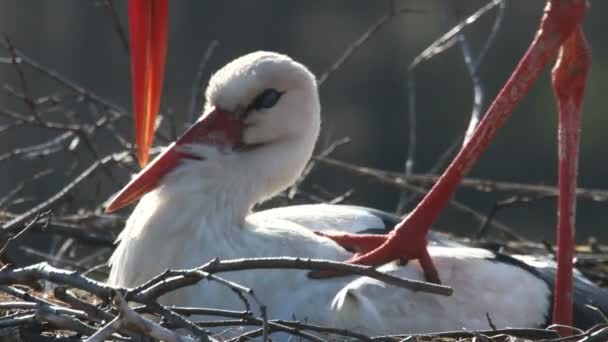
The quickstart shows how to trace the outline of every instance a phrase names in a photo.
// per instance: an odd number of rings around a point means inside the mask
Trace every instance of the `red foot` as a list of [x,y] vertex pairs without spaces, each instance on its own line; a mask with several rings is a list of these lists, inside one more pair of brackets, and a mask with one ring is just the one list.
[[[381,265],[396,260],[404,262],[415,259],[419,261],[425,275],[426,281],[441,284],[440,279],[437,271],[427,250],[427,242],[426,233],[422,234],[413,230],[408,230],[405,226],[407,219],[387,235],[362,235],[337,233],[315,232],[319,235],[324,236],[333,240],[341,246],[350,251],[357,252],[347,261],[354,264],[371,265]],[[343,275],[335,272],[314,272],[310,275],[316,278],[322,278]]]

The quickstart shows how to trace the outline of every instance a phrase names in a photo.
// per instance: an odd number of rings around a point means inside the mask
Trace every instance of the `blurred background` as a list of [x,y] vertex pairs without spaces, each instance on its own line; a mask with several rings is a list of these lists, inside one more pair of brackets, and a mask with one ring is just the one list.
[[[189,119],[187,112],[198,67],[212,40],[218,43],[203,71],[205,84],[212,72],[234,58],[255,50],[271,50],[287,54],[306,65],[317,75],[323,74],[347,48],[387,12],[388,1],[195,1],[170,2],[170,31],[160,130],[169,138],[183,131]],[[408,147],[408,66],[426,47],[488,1],[395,1],[397,8],[410,10],[392,18],[323,83],[321,90],[323,129],[318,151],[344,137],[350,137],[351,143],[339,147],[331,156],[347,162],[390,171],[403,171]],[[129,55],[119,30],[126,30],[126,1],[21,1],[0,1],[0,32],[21,52],[95,94],[128,111],[111,128],[132,140]],[[556,109],[547,70],[473,169],[470,176],[487,179],[549,185],[556,185]],[[415,67],[416,133],[415,173],[427,173],[443,153],[466,129],[473,102],[473,86],[459,46],[455,46]],[[6,197],[22,184],[20,190],[1,205],[5,221],[43,201],[61,189],[100,156],[121,150],[121,143],[103,129],[90,134],[95,149],[76,139],[69,139],[47,153],[0,159],[0,198]],[[608,2],[594,0],[583,26],[592,50],[593,63],[585,97],[579,183],[580,187],[608,189],[608,160],[608,113],[604,111],[606,82],[608,78],[608,45],[604,36]],[[493,99],[532,40],[542,14],[544,1],[508,1],[495,39],[477,72],[485,94],[485,107]],[[60,136],[63,132],[19,122],[5,112],[28,113],[28,103],[19,97],[23,83],[7,49],[0,49],[0,107],[6,115],[0,115],[0,156]],[[29,96],[40,101],[46,119],[69,123],[92,123],[104,114],[104,108],[95,108],[89,102],[43,74],[25,65],[21,67]],[[318,165],[303,184],[303,189],[322,189],[337,196],[353,189],[346,202],[395,211],[399,197],[399,191],[329,166]],[[97,172],[56,206],[54,216],[100,211],[98,206],[128,180],[132,167]],[[550,198],[502,210],[496,218],[529,239],[555,241],[555,198]],[[582,199],[578,202],[577,233],[580,242],[592,235],[604,241],[608,238],[608,202]],[[496,7],[462,30],[474,54],[478,53],[495,23]],[[497,201],[512,195],[460,189],[455,198],[486,215]],[[435,227],[465,235],[474,233],[480,223],[451,208],[445,212]],[[33,233],[27,242],[39,246],[48,245],[48,239]],[[119,214],[127,216],[130,209]]]

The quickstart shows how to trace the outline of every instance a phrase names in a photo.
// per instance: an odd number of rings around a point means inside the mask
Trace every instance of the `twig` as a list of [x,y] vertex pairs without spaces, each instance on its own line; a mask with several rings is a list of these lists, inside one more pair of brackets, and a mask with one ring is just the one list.
[[330,270],[370,277],[398,287],[402,287],[414,291],[420,291],[443,295],[451,295],[453,291],[450,287],[418,281],[409,280],[378,271],[373,267],[349,264],[346,263],[324,260],[295,258],[291,257],[280,257],[278,258],[254,258],[227,260],[223,260],[216,259],[197,269],[204,272],[212,273],[238,271],[253,269],[290,269],[313,270]]
[[385,25],[393,18],[404,13],[408,13],[421,12],[419,11],[405,8],[401,9],[396,9],[396,0],[390,0],[388,3],[388,8],[384,15],[373,24],[361,35],[345,49],[341,56],[318,78],[318,87],[322,86],[332,74],[336,71],[361,47]]
[[69,139],[73,138],[74,132],[68,131],[63,133],[62,133],[56,137],[42,143],[34,145],[17,148],[5,153],[0,154],[0,162],[12,159],[17,157],[21,157],[25,159],[31,159],[39,157],[44,157],[62,150],[66,146]]
[[52,307],[48,306],[42,306],[35,312],[34,316],[37,322],[44,323],[48,323],[60,329],[72,330],[84,335],[90,335],[96,332],[95,328],[82,322],[82,321],[70,316],[61,314],[61,311],[56,310]]
[[[423,180],[427,181],[439,179],[435,176],[431,175],[413,175],[406,177],[401,173],[397,173],[359,166],[328,158],[319,159],[315,158],[325,164],[341,168],[354,174],[361,176],[369,177],[377,182],[393,186],[398,189],[410,191],[422,195],[426,194],[427,190],[411,184],[410,182]],[[494,227],[504,233],[508,238],[518,240],[523,240],[523,238],[506,225],[495,220],[487,220],[487,217],[474,209],[464,204],[454,200],[450,200],[449,205],[454,208],[469,215],[481,225],[486,221]],[[419,182],[425,184],[425,182]]]
[[[0,249],[0,258],[2,258],[5,252],[9,245],[15,241],[26,232],[30,230],[32,227],[36,225],[41,218],[46,217],[51,213],[47,211],[47,212],[37,214],[30,223],[29,223],[22,229],[14,235],[10,237],[8,237],[6,241]],[[48,226],[48,220],[47,219],[43,225]],[[3,232],[6,233],[6,231]]]
[[197,117],[197,113],[200,113],[202,106],[202,96],[204,84],[204,71],[215,50],[220,43],[216,40],[212,40],[209,44],[199,63],[195,79],[193,83],[188,110],[188,114],[187,118],[188,122],[193,123]]
[[[19,62],[27,64],[35,70],[40,72],[84,97],[100,104],[106,108],[112,110],[113,114],[119,116],[125,116],[128,111],[124,108],[115,104],[109,100],[105,99],[83,87],[71,80],[70,80],[55,70],[46,67],[26,55],[18,49],[13,47],[14,54],[19,58]],[[4,41],[0,41],[0,45],[10,51],[10,46]]]
[[500,335],[508,335],[513,337],[533,340],[552,339],[559,336],[556,331],[541,329],[530,329],[524,328],[520,329],[516,328],[505,329],[472,331],[456,331],[422,334],[405,334],[389,335],[373,337],[373,340],[387,340],[398,339],[400,340],[410,336],[419,337],[450,338],[455,339],[470,338],[479,335],[495,336]]
[[[293,185],[289,187],[286,191],[288,199],[292,199],[298,194],[301,183],[305,180],[315,167],[317,163],[315,159],[311,159],[299,177],[294,183]],[[323,158],[327,157],[333,153],[337,148],[343,145],[350,143],[351,140],[348,136],[333,142],[326,148],[317,155],[318,158]]]
[[473,106],[471,112],[470,120],[464,138],[463,144],[467,142],[477,126],[481,118],[484,101],[484,91],[478,74],[479,66],[482,64],[486,54],[492,44],[501,25],[506,5],[506,0],[500,0],[498,10],[491,30],[481,50],[476,58],[473,57],[471,49],[463,31],[458,32],[457,37],[466,66],[473,85]]
[[119,316],[114,319],[109,323],[89,337],[86,341],[91,342],[97,342],[104,341],[110,337],[116,331],[123,328],[142,335],[151,337],[163,341],[172,342],[195,341],[188,337],[180,335],[163,327],[156,323],[146,318],[139,315],[129,307],[126,302],[118,292],[115,292],[113,300],[114,304],[119,310]]
[[117,12],[114,6],[113,0],[104,0],[105,6],[108,10],[109,15],[112,20],[113,26],[121,42],[125,52],[129,55],[129,45],[127,37],[124,30],[122,26]]
[[104,311],[92,304],[84,301],[78,298],[69,292],[65,287],[59,286],[54,289],[53,292],[54,296],[58,299],[65,302],[75,309],[85,312],[92,318],[108,322],[115,318],[114,315]]
[[[406,177],[401,173],[386,171],[378,169],[360,166],[329,158],[314,158],[326,165],[334,166],[361,176],[367,176],[378,181],[400,188],[407,186],[407,184],[432,185],[439,179],[439,176],[426,174],[416,174]],[[512,192],[520,195],[553,196],[558,196],[558,188],[554,186],[487,180],[489,179],[469,178],[465,178],[459,186],[483,192]],[[608,201],[608,190],[588,188],[577,188],[576,193],[578,197],[590,200],[596,202],[603,202]]]
[[36,119],[36,120],[41,121],[40,116],[36,108],[36,104],[35,103],[30,95],[29,88],[26,80],[25,75],[20,65],[20,59],[17,54],[16,50],[14,46],[7,35],[3,33],[4,39],[4,43],[8,50],[11,56],[11,60],[14,67],[17,72],[20,84],[21,90],[23,94],[23,98],[25,102],[29,108],[31,113]]
[[517,205],[530,203],[534,201],[552,198],[556,196],[551,195],[547,195],[534,197],[516,195],[501,201],[495,202],[490,211],[487,215],[486,218],[479,227],[475,236],[476,239],[480,239],[486,235],[488,231],[492,221],[499,211],[503,209],[511,207]]
[[[416,123],[417,119],[416,104],[416,92],[415,71],[419,64],[432,58],[444,52],[450,48],[459,40],[467,67],[473,82],[474,88],[474,105],[469,125],[469,129],[476,126],[480,116],[483,103],[483,91],[477,75],[477,70],[494,38],[502,20],[502,8],[497,16],[493,28],[476,60],[473,61],[465,39],[462,30],[467,26],[474,23],[479,18],[496,6],[503,3],[503,0],[493,0],[459,23],[454,27],[436,40],[420,53],[408,66],[407,77],[408,101],[408,125],[409,129],[408,136],[408,146],[404,170],[405,176],[411,176],[414,172],[415,157],[416,153],[417,137]],[[404,213],[409,203],[412,199],[407,192],[403,192],[400,197],[397,205],[396,212],[400,214]],[[443,155],[448,154],[450,150],[454,149],[461,143],[459,138],[456,146],[451,146]],[[466,137],[469,134],[467,129]]]
[[0,271],[0,284],[27,284],[41,280],[46,280],[61,285],[65,285],[86,291],[105,301],[112,297],[115,290],[121,290],[125,292],[127,290],[114,287],[81,275],[77,272],[62,269],[52,266],[45,262],[40,263],[17,269],[5,269]]
[[76,187],[90,176],[95,171],[100,167],[110,162],[115,162],[126,157],[125,153],[120,153],[107,156],[101,159],[96,161],[78,176],[58,192],[38,205],[15,218],[2,225],[2,230],[11,230],[37,214],[50,209],[57,203],[73,191]]

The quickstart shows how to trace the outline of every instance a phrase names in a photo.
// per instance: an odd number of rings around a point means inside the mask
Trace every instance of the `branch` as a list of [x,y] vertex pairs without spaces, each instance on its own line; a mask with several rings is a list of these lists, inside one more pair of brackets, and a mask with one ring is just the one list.
[[[404,190],[412,190],[409,184],[430,185],[434,184],[440,177],[436,175],[422,174],[414,174],[409,176],[405,176],[401,173],[360,166],[329,158],[316,159],[324,164],[336,167],[360,176],[366,176],[373,180]],[[483,192],[510,192],[522,195],[549,196],[558,196],[558,188],[554,186],[487,180],[489,179],[469,178],[465,178],[459,186]],[[604,202],[608,201],[608,190],[588,188],[576,188],[576,194],[578,197],[590,200],[596,202]]]
[[420,11],[405,8],[401,9],[396,9],[396,0],[390,0],[388,3],[388,8],[384,15],[368,28],[365,32],[349,45],[339,58],[318,78],[318,85],[319,87],[324,84],[331,75],[336,71],[360,48],[368,41],[384,26],[392,19],[398,15],[405,13],[409,13],[422,12]]
[[[119,316],[115,318],[101,329],[89,337],[86,342],[99,342],[107,340],[112,334],[120,329],[126,329],[141,335],[151,337],[158,340],[170,342],[175,342],[194,341],[194,339],[180,335],[163,327],[156,323],[138,314],[129,307],[127,303],[117,291],[113,299],[113,303],[119,310]],[[208,338],[206,341],[210,341]]]
[[[379,280],[391,285],[408,289],[415,292],[419,291],[443,295],[451,295],[453,291],[450,287],[419,281],[405,279],[381,272],[372,267],[325,260],[296,258],[290,257],[277,257],[273,258],[252,258],[228,260],[223,260],[216,259],[196,269],[188,271],[181,271],[187,276],[201,276],[200,272],[212,273],[217,273],[257,269],[294,269],[324,271],[328,270],[365,276]],[[181,275],[179,272],[175,275]]]
[[195,80],[193,84],[191,93],[187,119],[189,123],[194,123],[202,107],[202,90],[204,87],[204,71],[215,50],[219,44],[219,42],[213,39],[209,44],[199,63],[196,74]]
[[115,162],[127,157],[127,153],[120,153],[116,154],[113,154],[96,161],[78,176],[58,192],[46,200],[17,217],[2,225],[2,230],[11,230],[13,229],[27,220],[42,212],[50,209],[69,194],[81,183],[85,180],[99,168],[110,162]]

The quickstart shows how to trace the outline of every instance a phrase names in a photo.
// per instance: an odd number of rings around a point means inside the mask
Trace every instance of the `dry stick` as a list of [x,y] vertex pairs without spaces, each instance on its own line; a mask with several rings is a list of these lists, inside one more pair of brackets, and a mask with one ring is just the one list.
[[[324,164],[340,168],[361,176],[366,176],[383,183],[401,188],[405,187],[409,183],[413,183],[421,185],[433,185],[440,177],[436,175],[422,174],[416,174],[406,177],[401,173],[386,171],[378,169],[360,166],[329,158],[317,159]],[[550,196],[558,196],[558,188],[554,186],[498,181],[475,178],[464,178],[460,185],[462,187],[484,192],[512,192],[521,195]],[[591,188],[577,188],[576,193],[578,197],[590,200],[596,202],[603,202],[608,201],[608,190]]]
[[54,289],[53,293],[56,298],[68,304],[73,308],[80,310],[88,314],[91,318],[96,319],[100,321],[104,321],[108,322],[115,318],[115,316],[107,312],[102,310],[96,306],[90,303],[84,301],[78,298],[69,292],[65,287],[59,286]]
[[55,308],[48,306],[41,306],[34,314],[35,319],[40,323],[48,323],[57,328],[68,330],[72,330],[84,335],[90,335],[96,332],[95,328],[85,323],[70,315],[61,314],[63,310],[56,310]]
[[2,230],[11,230],[13,229],[27,220],[42,212],[50,209],[69,194],[81,183],[85,180],[100,167],[110,162],[115,162],[125,158],[127,156],[125,152],[116,154],[110,155],[96,161],[72,181],[69,183],[61,190],[49,198],[38,205],[6,223],[2,225]]
[[20,84],[21,90],[23,94],[23,99],[29,108],[31,113],[38,121],[42,120],[36,108],[36,104],[29,95],[30,94],[25,75],[20,65],[19,58],[17,55],[15,48],[10,40],[6,34],[4,34],[4,42],[11,56],[11,61],[17,72]]
[[[39,72],[56,81],[87,99],[91,100],[100,104],[106,108],[112,110],[115,115],[124,116],[129,112],[124,108],[108,100],[103,98],[78,84],[68,79],[55,70],[46,67],[26,55],[18,49],[13,47],[12,52],[19,58],[18,63],[24,63]],[[4,41],[0,40],[0,43],[5,49],[10,50],[10,46]]]
[[[375,34],[386,24],[397,15],[409,12],[417,12],[409,9],[396,9],[396,0],[389,0],[388,4],[388,8],[386,12],[376,23],[371,25],[365,32],[349,45],[343,53],[338,58],[318,79],[317,83],[319,88],[323,85],[332,74],[341,68],[344,63]],[[313,170],[316,165],[314,161],[310,161],[306,168],[298,179],[287,191],[287,195],[288,199],[293,199],[298,192],[300,185],[309,173]],[[350,138],[346,137],[332,144],[324,152],[320,153],[328,155],[336,148],[340,145],[345,143],[350,142]]]
[[[408,121],[409,131],[408,135],[409,139],[404,172],[406,176],[412,175],[414,171],[415,157],[417,141],[416,126],[416,120],[417,114],[416,109],[415,70],[419,64],[432,58],[444,52],[454,45],[457,40],[461,40],[461,46],[465,55],[465,61],[474,86],[474,99],[479,101],[474,101],[474,105],[469,126],[476,125],[480,118],[483,100],[483,91],[477,77],[477,70],[495,37],[503,16],[503,0],[494,0],[479,9],[473,14],[461,22],[439,38],[430,45],[417,56],[408,67],[407,78],[408,100]],[[477,59],[474,63],[468,63],[467,58],[467,54],[470,55],[469,50],[465,51],[466,46],[463,45],[462,40],[466,44],[463,38],[462,30],[467,26],[476,22],[479,18],[499,4],[501,5],[500,11],[496,18],[492,29]],[[403,192],[399,200],[396,211],[398,214],[402,214],[413,197],[408,196],[407,192]],[[460,143],[460,137],[455,146],[450,147],[442,156],[441,160],[451,149],[455,149]],[[472,61],[471,57],[468,60]]]
[[[47,212],[41,213],[36,214],[32,221],[29,223],[22,229],[14,235],[8,238],[0,250],[0,260],[4,253],[10,244],[15,241],[26,232],[30,230],[34,226],[36,225],[41,218],[46,217],[51,213],[48,210]],[[48,226],[49,221],[47,219],[44,224],[45,227]],[[0,233],[7,233],[7,231],[0,231]]]
[[[125,292],[128,290],[108,285],[104,283],[82,275],[77,272],[58,268],[51,265],[46,262],[40,263],[17,269],[0,270],[0,284],[27,284],[41,280],[45,280],[56,284],[65,285],[88,292],[105,301],[112,297],[115,290]],[[0,289],[7,293],[7,287],[3,286]],[[11,292],[10,295],[18,295]],[[24,299],[26,300],[30,297]]]
[[542,329],[512,328],[508,328],[506,329],[480,331],[455,331],[424,334],[405,334],[389,335],[373,337],[373,340],[385,341],[398,340],[400,341],[411,336],[420,338],[423,337],[460,339],[475,337],[481,335],[491,336],[504,335],[512,336],[519,338],[534,340],[547,339],[555,338],[559,336],[555,331]]
[[349,45],[339,58],[318,78],[318,87],[322,86],[333,73],[341,68],[344,63],[375,34],[395,16],[405,13],[415,13],[420,11],[405,8],[401,9],[396,9],[396,0],[390,0],[388,3],[388,8],[384,15],[375,23],[368,28],[362,35]]
[[[396,286],[416,291],[420,291],[444,295],[451,295],[453,291],[450,287],[406,279],[398,277],[378,271],[371,267],[331,261],[282,257],[280,258],[261,258],[228,260],[222,261],[216,259],[198,268],[188,270],[168,271],[156,277],[158,284],[154,283],[149,285],[145,288],[127,289],[111,286],[84,276],[76,272],[57,268],[44,262],[17,269],[0,271],[0,284],[30,283],[34,281],[45,280],[58,284],[74,287],[88,292],[103,300],[110,298],[116,289],[126,294],[129,300],[146,303],[154,299],[148,291],[159,295],[183,287],[193,285],[205,278],[205,273],[216,273],[256,269],[290,269],[313,270],[328,270],[367,276],[387,283]],[[176,275],[167,279],[164,275]],[[160,286],[164,287],[163,291],[158,290]]]
[[553,198],[556,197],[552,195],[548,195],[533,197],[515,195],[503,200],[495,202],[486,217],[486,219],[479,227],[475,235],[475,239],[480,239],[487,235],[488,230],[491,222],[496,216],[500,210],[518,205],[525,204],[540,200]]
[[313,270],[332,270],[340,272],[356,274],[361,276],[365,276],[379,280],[391,285],[408,289],[412,291],[419,291],[443,295],[451,295],[453,291],[450,287],[419,281],[409,280],[378,271],[374,267],[349,264],[340,262],[326,260],[286,257],[281,257],[277,258],[247,258],[221,261],[223,260],[216,259],[196,269],[205,272],[212,273],[216,273],[256,269],[290,269]]
[[176,326],[187,330],[194,334],[194,335],[206,340],[208,339],[209,333],[189,320],[168,308],[155,302],[151,302],[146,304],[151,311],[162,317],[172,323]]
[[0,154],[0,162],[1,162],[15,158],[20,157],[31,159],[39,157],[45,157],[51,154],[61,151],[64,147],[68,145],[69,140],[74,136],[73,132],[67,131],[49,140],[39,144],[16,148],[6,153]]
[[154,322],[138,314],[129,307],[127,303],[117,291],[113,299],[114,304],[119,310],[119,316],[114,319],[109,323],[89,337],[86,341],[93,342],[104,341],[110,337],[113,333],[122,328],[129,330],[133,332],[159,340],[170,342],[195,341],[194,339],[180,335],[170,330],[165,328]]
[[36,323],[35,315],[29,312],[23,312],[13,315],[7,316],[0,318],[0,329],[18,326],[26,326],[31,325]]
[[[247,319],[253,317],[252,311],[240,311],[217,309],[206,308],[190,307],[181,307],[169,306],[167,308],[179,314],[184,315],[190,316],[195,315],[200,315],[217,316],[231,318],[243,319]],[[144,305],[138,308],[133,309],[137,311],[149,312],[148,307]],[[0,304],[0,310],[2,307],[0,302]]]
[[[278,331],[282,331],[291,334],[291,335],[298,336],[304,339],[315,342],[327,342],[326,340],[316,336],[289,326],[282,325],[278,323],[273,322],[269,322],[269,334]],[[245,333],[237,337],[227,340],[228,342],[245,341],[264,335],[264,328],[259,329],[253,330]],[[247,322],[251,324],[253,322]]]
[[[427,193],[428,190],[408,183],[412,180],[418,180],[419,175],[414,175],[407,177],[402,173],[397,173],[359,166],[328,158],[318,159],[317,160],[329,165],[341,168],[354,174],[361,176],[369,177],[377,182],[393,186],[401,190],[405,190],[423,195]],[[474,209],[464,204],[452,199],[449,203],[452,207],[469,215],[480,224],[482,224],[487,221],[494,227],[506,235],[509,239],[520,240],[526,240],[516,233],[508,226],[495,220],[493,221],[488,221],[486,216],[478,212]],[[428,181],[428,177],[432,178],[437,176],[431,176],[423,175],[424,179]]]
[[[5,195],[0,198],[0,210],[4,209],[10,206],[12,199],[21,193],[27,184],[36,181],[53,173],[55,169],[46,169],[35,174],[29,179],[23,181],[19,183]],[[8,212],[4,212],[2,216],[6,216]]]
[[112,20],[113,26],[121,42],[125,52],[129,55],[129,45],[127,37],[124,30],[122,26],[117,12],[114,6],[113,0],[104,0],[103,2],[108,10],[109,15]]
[[[315,159],[311,159],[297,180],[295,181],[293,185],[289,187],[286,191],[288,199],[293,199],[299,192],[299,187],[301,184],[315,167],[317,163]],[[326,148],[324,150],[317,154],[317,158],[322,158],[327,157],[333,153],[337,148],[352,141],[348,136],[343,138],[333,142]]]
[[[94,125],[71,124],[67,124],[56,122],[51,122],[47,120],[44,120],[37,115],[37,112],[31,116],[26,116],[7,109],[0,109],[0,114],[31,125],[43,127],[49,129],[56,130],[67,131],[68,137],[74,136],[83,141],[93,156],[95,160],[100,159],[100,155],[93,141],[90,139],[90,135],[93,134],[96,129],[112,121],[105,117],[100,118]],[[103,171],[117,187],[120,183],[104,164]],[[29,98],[25,97],[25,103],[29,102]]]
[[212,40],[209,44],[202,57],[197,69],[195,80],[192,87],[187,118],[188,122],[193,123],[197,119],[197,115],[202,107],[202,90],[204,86],[204,72],[207,65],[219,43],[217,40]]
[[473,133],[478,123],[481,119],[484,100],[484,91],[478,74],[479,68],[483,61],[487,52],[492,44],[501,25],[506,7],[506,0],[500,0],[496,16],[491,30],[478,56],[474,59],[472,55],[471,49],[464,33],[460,30],[457,36],[463,57],[473,85],[473,91],[474,95],[470,121],[466,131],[463,144],[467,142],[469,138]]
[[[141,286],[130,290],[126,295],[127,299],[146,303],[178,288],[194,285],[207,277],[207,274],[255,269],[290,269],[313,270],[329,270],[370,277],[384,282],[388,284],[408,289],[414,291],[419,291],[443,295],[451,295],[453,291],[450,287],[420,281],[416,281],[398,277],[378,271],[372,267],[325,260],[307,259],[288,257],[276,257],[272,258],[250,258],[227,260],[223,261],[216,259],[198,268],[186,270],[169,270],[157,276]],[[2,274],[0,271],[0,284]]]
[[271,320],[271,322],[277,323],[286,326],[292,327],[299,330],[309,330],[322,333],[328,333],[342,336],[355,338],[360,341],[372,341],[373,339],[366,335],[359,333],[354,332],[346,329],[342,329],[322,326],[305,323],[298,321]]

